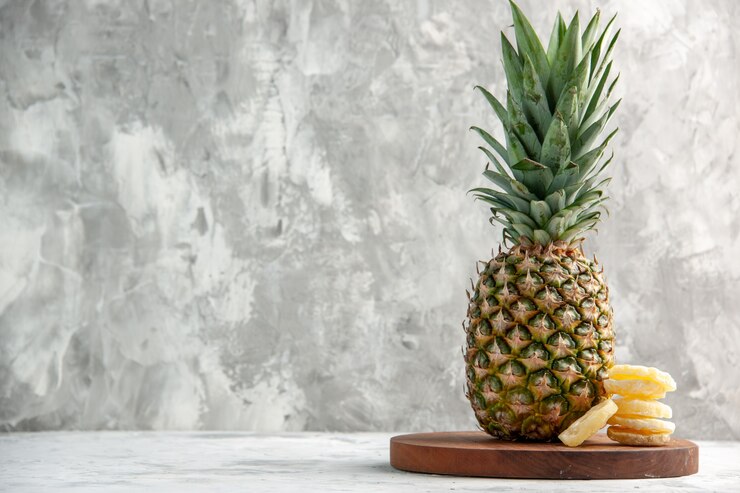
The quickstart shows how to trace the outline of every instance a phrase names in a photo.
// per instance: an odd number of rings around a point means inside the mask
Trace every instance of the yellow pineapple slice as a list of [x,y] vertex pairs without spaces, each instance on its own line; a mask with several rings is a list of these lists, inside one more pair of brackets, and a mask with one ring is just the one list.
[[643,430],[634,430],[619,426],[610,426],[607,430],[607,436],[611,439],[625,445],[636,446],[661,446],[667,444],[670,440],[670,433],[648,433]]
[[665,391],[672,391],[676,390],[676,384],[671,375],[656,368],[637,365],[614,365],[609,371],[609,378],[616,380],[635,380],[633,379],[645,380],[661,384]]
[[665,397],[666,392],[665,388],[662,384],[648,380],[620,380],[609,378],[603,381],[604,388],[608,394],[617,394],[624,397],[644,399],[659,399]]
[[572,447],[578,446],[605,426],[610,417],[612,417],[617,410],[616,404],[610,399],[606,399],[590,409],[582,416],[575,421],[557,437],[566,445]]
[[618,408],[616,415],[626,417],[639,417],[662,418],[672,418],[672,410],[670,406],[660,402],[652,400],[646,400],[621,397],[623,398],[615,398],[614,401]]
[[635,430],[643,430],[647,432],[658,433],[673,433],[675,430],[675,424],[671,422],[653,418],[630,418],[614,415],[607,421],[611,425],[619,426]]

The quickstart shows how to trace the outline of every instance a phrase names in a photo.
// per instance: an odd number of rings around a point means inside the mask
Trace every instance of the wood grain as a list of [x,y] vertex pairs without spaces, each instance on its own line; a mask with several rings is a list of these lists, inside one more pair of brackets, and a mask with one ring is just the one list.
[[390,443],[390,461],[392,466],[405,471],[451,475],[508,478],[565,479],[627,479],[673,477],[689,475],[698,472],[699,451],[697,445],[687,440],[673,439],[664,447],[634,447],[621,445],[608,439],[605,435],[597,435],[577,448],[570,448],[560,443],[522,443],[497,440],[482,432],[437,432],[394,436]]

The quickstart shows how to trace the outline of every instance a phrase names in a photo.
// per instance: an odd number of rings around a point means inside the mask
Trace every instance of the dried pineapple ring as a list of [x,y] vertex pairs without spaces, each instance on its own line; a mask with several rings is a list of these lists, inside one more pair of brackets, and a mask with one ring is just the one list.
[[663,403],[652,400],[647,400],[628,398],[621,398],[615,398],[614,401],[618,408],[616,415],[627,417],[633,416],[640,417],[663,418],[672,418],[672,411],[671,407]]
[[672,391],[676,390],[676,383],[670,374],[653,367],[648,367],[637,365],[614,365],[609,371],[609,378],[617,380],[637,379],[650,381],[658,383],[662,385],[665,391]]
[[657,399],[665,397],[665,389],[662,384],[647,380],[617,380],[609,378],[603,381],[604,388],[608,394],[617,394],[623,396],[632,398],[653,399]]
[[609,424],[640,431],[641,430],[657,433],[671,433],[675,431],[675,424],[671,422],[652,418],[630,418],[614,415],[608,421]]
[[607,430],[607,436],[613,440],[626,445],[637,446],[661,446],[667,444],[670,440],[670,433],[652,433],[648,434],[627,428],[616,426],[610,426]]
[[606,399],[590,409],[582,416],[575,421],[565,430],[558,437],[564,444],[571,447],[575,447],[581,444],[605,426],[608,420],[617,410],[616,404],[610,399]]

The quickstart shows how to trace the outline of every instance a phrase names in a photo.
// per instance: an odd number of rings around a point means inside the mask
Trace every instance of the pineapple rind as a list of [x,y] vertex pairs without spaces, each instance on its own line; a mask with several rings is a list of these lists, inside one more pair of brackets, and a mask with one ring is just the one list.
[[503,252],[487,263],[478,280],[468,308],[467,341],[465,353],[468,397],[481,428],[493,436],[509,440],[552,440],[606,395],[602,382],[613,363],[613,345],[612,310],[609,304],[608,290],[599,265],[584,256],[580,248],[560,243],[544,247],[515,246],[508,252]]

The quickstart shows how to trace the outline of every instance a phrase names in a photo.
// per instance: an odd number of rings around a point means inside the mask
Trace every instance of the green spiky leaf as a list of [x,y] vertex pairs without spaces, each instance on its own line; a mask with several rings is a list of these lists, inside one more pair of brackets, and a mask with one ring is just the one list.
[[578,107],[578,90],[574,85],[563,92],[557,104],[556,113],[559,113],[568,130],[568,138],[571,143],[576,139],[579,128],[579,124],[578,124],[580,117]]
[[537,196],[543,196],[553,180],[553,173],[549,168],[535,161],[526,158],[519,161],[516,165],[512,166],[512,170],[515,170],[522,175],[522,182]]
[[478,89],[484,96],[505,128],[509,128],[509,119],[507,111],[504,107],[491,93],[481,86],[478,85],[473,88]]
[[600,10],[597,10],[584,31],[581,42],[583,51],[586,52],[591,49],[594,42],[597,31],[600,18]]
[[544,201],[531,201],[529,205],[529,214],[540,227],[544,227],[547,223],[552,215],[552,211],[549,205]]
[[606,39],[610,32],[610,29],[617,15],[614,15],[609,21],[599,36],[597,40],[594,44],[591,50],[590,63],[590,71],[591,75],[590,80],[595,78],[594,74],[595,72],[601,56],[602,47]]
[[522,105],[529,118],[533,122],[533,126],[542,139],[548,130],[552,116],[549,107],[547,97],[539,76],[536,72],[532,60],[527,54],[523,66],[522,76],[523,80],[523,96]]
[[483,174],[486,178],[500,187],[506,192],[516,195],[527,200],[532,200],[538,198],[533,194],[531,193],[527,187],[523,184],[514,180],[507,176],[490,170],[485,170]]
[[533,233],[533,238],[534,242],[542,245],[546,245],[552,241],[551,236],[544,230],[540,229],[536,229]]
[[587,128],[577,138],[573,146],[573,152],[574,160],[576,160],[589,151],[594,141],[601,133],[614,112],[618,107],[621,100],[618,100],[602,117]]
[[[517,163],[528,157],[527,152],[520,140],[512,130],[506,132],[507,147],[509,155],[509,163]],[[515,178],[520,181],[523,181],[523,176],[517,172],[519,169],[514,166],[510,166]]]
[[545,198],[545,202],[547,203],[553,213],[555,213],[561,210],[565,207],[565,194],[564,190],[560,189],[550,194]]
[[[506,147],[484,130],[478,127],[472,126],[471,130],[475,131],[478,135],[502,157],[507,164],[509,164],[508,151]],[[491,156],[489,151],[484,148],[479,148],[486,153],[490,160],[497,164],[496,168],[503,169],[496,158]]]
[[559,47],[555,60],[552,66],[548,85],[549,93],[553,101],[562,92],[574,69],[581,59],[581,38],[578,14],[576,13],[567,29],[564,40]]
[[554,171],[560,170],[569,162],[571,153],[568,133],[568,129],[560,114],[557,111],[552,121],[543,142],[540,158],[541,163]]
[[611,133],[609,134],[599,146],[580,157],[574,161],[578,166],[579,169],[578,174],[578,178],[580,179],[586,176],[596,163],[603,153],[611,139],[615,136],[618,130],[617,128]]
[[527,120],[523,110],[516,100],[512,97],[510,92],[507,92],[507,109],[510,121],[510,126],[523,145],[528,157],[535,159],[539,158],[541,150],[541,144],[534,130]]
[[520,223],[511,224],[512,226],[519,236],[531,239],[534,237],[534,232],[533,228],[527,225]]
[[509,90],[517,101],[521,101],[523,96],[522,63],[517,53],[502,31],[501,36],[502,53],[504,69]]
[[539,38],[528,20],[517,5],[512,1],[510,1],[518,52],[524,61],[526,55],[530,58],[537,73],[542,80],[547,81],[549,77],[549,73],[550,69],[546,53]]
[[[510,176],[506,169],[501,164],[493,153],[492,153],[486,148],[482,146],[477,147],[486,155],[489,160],[489,165],[492,161],[498,172],[505,177],[510,178]],[[487,164],[486,170],[488,170],[488,166]]]
[[[547,59],[552,69],[560,45],[565,36],[566,30],[566,26],[560,13],[558,13],[552,30],[547,50]],[[552,77],[551,73],[550,77]]]
[[485,196],[493,198],[503,202],[503,207],[512,208],[520,212],[528,212],[531,203],[515,195],[508,194],[488,188],[475,188],[470,190],[470,192],[476,192],[478,196]]
[[613,63],[609,63],[596,85],[592,85],[593,87],[589,89],[587,96],[588,104],[584,112],[583,119],[586,120],[592,115],[601,101],[601,95],[609,75]]
[[564,168],[559,170],[555,175],[551,184],[547,192],[549,194],[553,193],[558,190],[563,189],[567,192],[565,188],[568,183],[572,182],[574,178],[578,176],[579,169],[577,164],[570,161]]

